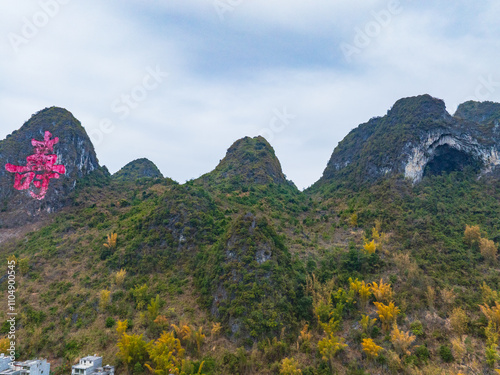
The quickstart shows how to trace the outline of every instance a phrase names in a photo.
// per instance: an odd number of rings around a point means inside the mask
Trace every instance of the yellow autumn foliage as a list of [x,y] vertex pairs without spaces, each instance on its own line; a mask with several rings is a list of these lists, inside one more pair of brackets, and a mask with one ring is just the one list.
[[360,321],[360,324],[365,334],[369,334],[369,333],[376,322],[378,320],[375,318],[371,319],[368,315],[362,315],[362,317]]
[[107,290],[102,290],[100,291],[99,300],[99,305],[100,309],[104,309],[109,305],[110,301],[110,299],[111,291]]
[[369,358],[373,358],[378,357],[379,353],[383,348],[382,347],[377,345],[371,338],[366,338],[362,340],[362,349]]
[[117,322],[117,326],[116,330],[119,336],[123,335],[127,329],[128,327],[128,320],[123,320],[125,321],[119,321]]
[[496,244],[491,240],[485,238],[481,238],[479,241],[479,246],[481,255],[485,258],[485,260],[491,264],[495,263],[497,259],[497,255],[498,249]]
[[397,353],[409,355],[411,354],[408,349],[412,343],[416,338],[416,337],[407,332],[399,330],[399,329],[396,323],[394,323],[393,328],[390,335],[391,341]]
[[350,285],[350,289],[356,292],[359,296],[361,304],[361,307],[365,308],[367,305],[370,297],[372,293],[371,294],[371,289],[370,284],[365,284],[365,282],[363,281],[358,281],[360,280],[356,279],[353,281],[350,277],[349,279]]
[[293,358],[284,358],[281,363],[280,367],[280,371],[279,374],[282,375],[301,375],[302,371],[298,368],[299,366],[299,362],[292,357]]
[[124,269],[120,269],[120,271],[117,271],[114,277],[115,284],[120,287],[123,283],[125,279],[126,275],[126,270]]
[[489,321],[493,322],[498,327],[500,327],[500,303],[496,301],[495,302],[495,306],[491,307],[485,304],[486,305],[480,305],[480,308],[482,312],[486,317]]
[[149,371],[155,374],[179,374],[182,368],[185,351],[182,347],[179,339],[174,337],[173,332],[163,332],[159,339],[148,344],[148,353],[153,365],[145,364]]
[[384,284],[383,279],[381,279],[379,285],[376,281],[368,285],[370,285],[370,290],[374,296],[377,301],[382,302],[390,302],[393,298],[393,292],[391,287],[389,283]]
[[364,251],[368,254],[374,254],[376,251],[376,247],[375,240],[370,241],[372,242],[365,242],[363,247]]
[[480,231],[480,227],[478,226],[472,226],[466,225],[466,227],[464,233],[464,241],[467,245],[472,246],[479,243],[479,241],[481,237]]
[[377,308],[377,312],[379,316],[379,318],[382,323],[382,327],[384,331],[388,331],[393,323],[394,323],[396,319],[398,314],[400,313],[400,309],[391,302],[387,305],[378,302],[374,302],[374,304]]
[[117,233],[111,233],[107,235],[107,243],[106,241],[103,245],[108,248],[111,249],[115,249],[117,244]]
[[3,337],[5,338],[0,339],[0,353],[6,354],[9,352],[10,346],[10,341],[7,337]]

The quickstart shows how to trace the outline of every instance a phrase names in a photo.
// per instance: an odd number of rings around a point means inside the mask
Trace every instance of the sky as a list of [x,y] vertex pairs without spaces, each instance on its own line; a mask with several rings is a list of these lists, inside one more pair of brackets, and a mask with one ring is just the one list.
[[147,0],[20,0],[0,2],[0,140],[5,138],[41,109],[53,106],[66,108],[82,123],[94,143],[100,163],[113,173],[132,160],[145,157],[154,162],[165,176],[182,183],[213,170],[233,142],[242,137],[262,135],[271,143],[286,175],[302,190],[320,178],[335,147],[352,129],[376,116],[384,116],[397,99],[428,93],[445,101],[449,112],[453,114],[459,104],[467,100],[500,102],[500,3],[496,0],[471,1],[427,0]]

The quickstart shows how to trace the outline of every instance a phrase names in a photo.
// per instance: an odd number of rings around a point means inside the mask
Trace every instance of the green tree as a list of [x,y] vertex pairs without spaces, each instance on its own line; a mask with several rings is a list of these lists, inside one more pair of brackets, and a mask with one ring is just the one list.
[[150,322],[154,322],[154,321],[157,317],[159,315],[160,303],[160,298],[158,294],[157,294],[155,299],[151,299],[151,303],[149,304],[147,308],[148,312],[148,317]]

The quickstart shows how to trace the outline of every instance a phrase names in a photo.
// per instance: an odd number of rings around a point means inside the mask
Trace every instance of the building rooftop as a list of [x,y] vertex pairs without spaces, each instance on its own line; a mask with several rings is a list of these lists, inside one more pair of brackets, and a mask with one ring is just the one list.
[[20,370],[10,369],[6,369],[8,370],[1,371],[0,374],[3,375],[19,374]]
[[81,358],[80,362],[81,361],[85,360],[90,361],[95,361],[103,357],[95,356],[95,355],[93,356],[89,356]]

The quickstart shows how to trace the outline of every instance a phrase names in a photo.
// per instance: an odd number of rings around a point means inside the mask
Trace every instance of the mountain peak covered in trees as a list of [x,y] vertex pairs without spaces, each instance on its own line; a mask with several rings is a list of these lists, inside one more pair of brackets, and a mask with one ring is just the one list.
[[164,178],[161,172],[153,162],[146,158],[140,158],[128,163],[122,168],[114,174],[113,173],[113,178],[124,180],[135,180],[139,178]]
[[439,174],[471,168],[480,176],[497,174],[500,167],[500,129],[497,121],[490,121],[487,126],[483,126],[486,121],[498,118],[498,106],[486,103],[477,105],[469,102],[460,106],[455,116],[451,116],[447,111],[443,101],[427,95],[422,95],[398,100],[385,116],[374,118],[352,130],[339,144],[334,151],[321,179],[313,186],[313,190],[328,185],[335,187],[355,187],[361,184],[374,182],[382,178],[393,176],[400,176],[414,183],[421,181],[424,176],[431,174]]
[[255,137],[245,137],[234,142],[227,151],[226,155],[212,172],[206,174],[199,178],[199,181],[210,186],[224,185],[229,189],[233,186],[244,186],[274,184],[289,184],[285,176],[282,171],[281,165],[271,145],[261,136]]

